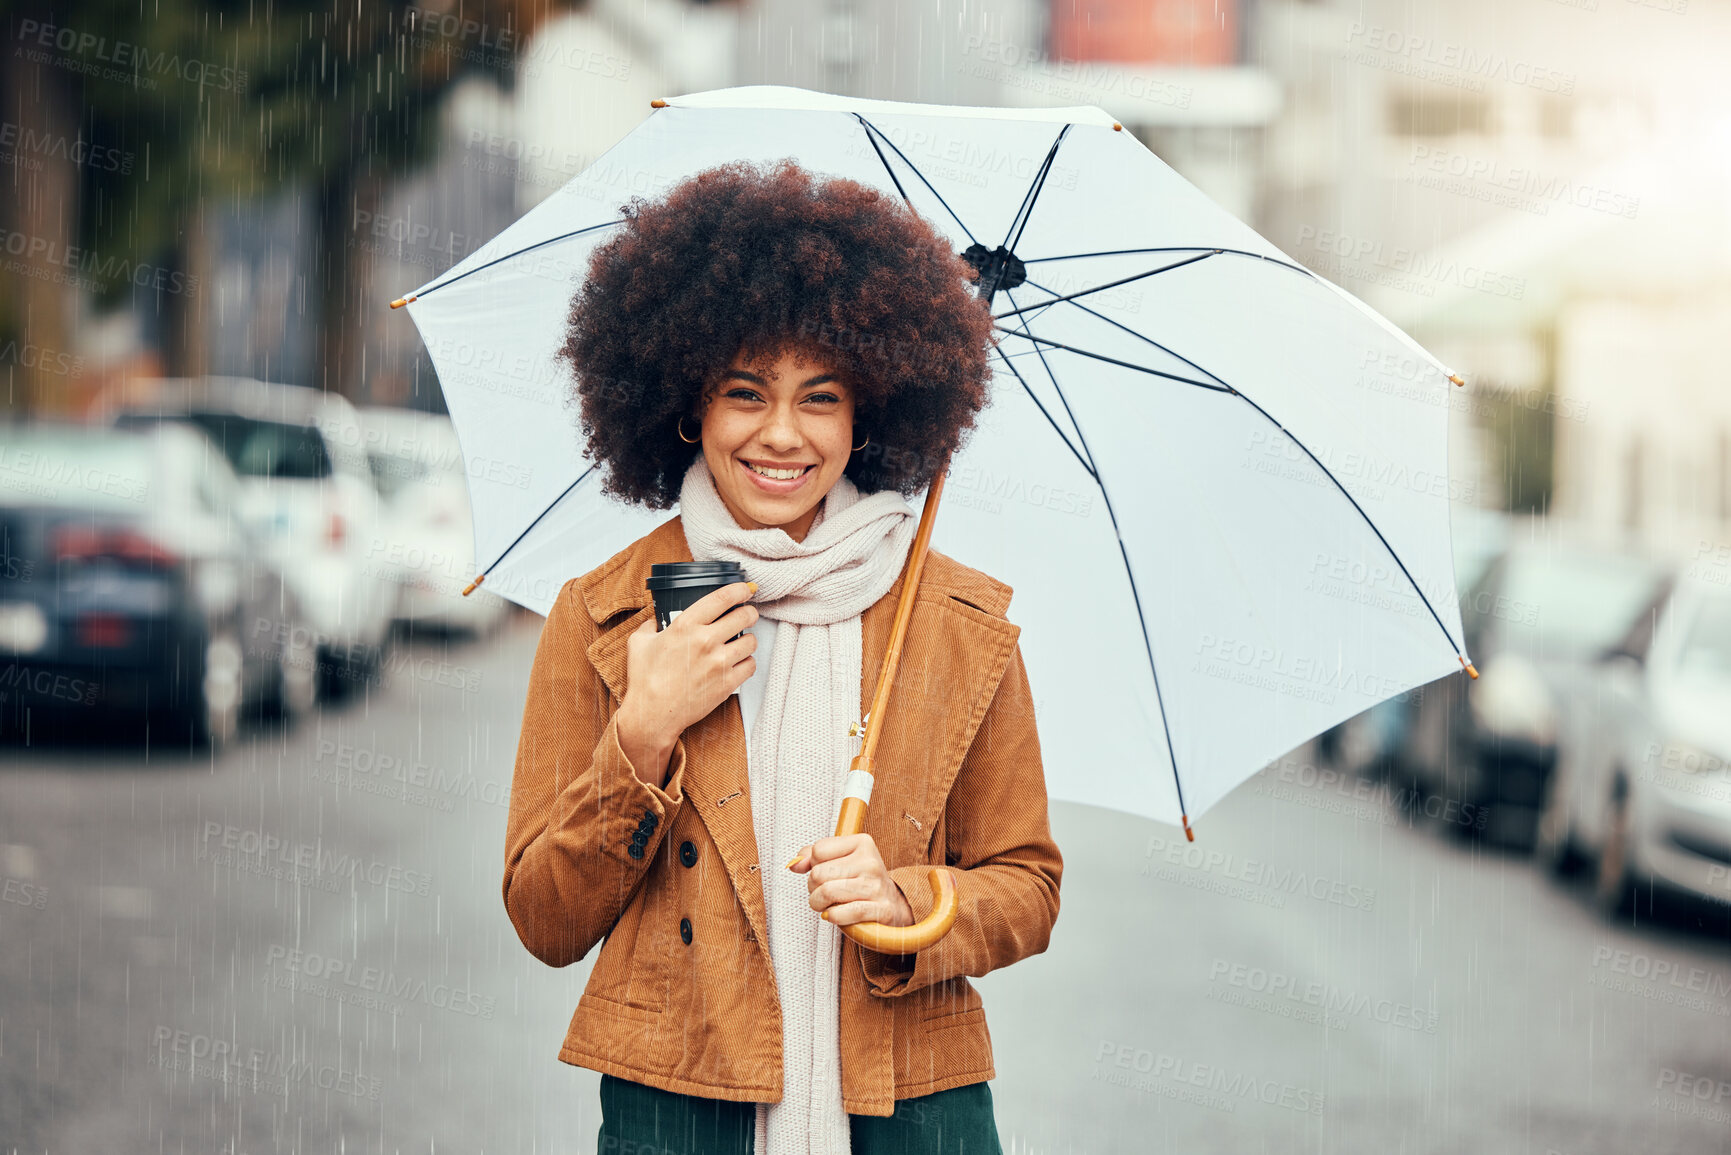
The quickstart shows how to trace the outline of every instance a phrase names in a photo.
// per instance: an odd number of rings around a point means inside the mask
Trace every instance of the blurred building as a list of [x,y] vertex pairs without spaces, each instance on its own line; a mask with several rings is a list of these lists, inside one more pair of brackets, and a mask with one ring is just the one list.
[[1576,0],[1511,5],[1483,0],[1421,8],[1380,0],[1344,5],[1273,0],[1260,6],[1256,56],[1280,81],[1287,98],[1269,133],[1260,217],[1268,237],[1308,266],[1367,299],[1470,380],[1456,407],[1459,469],[1478,467],[1486,504],[1553,511],[1609,538],[1631,536],[1675,546],[1731,529],[1731,409],[1713,378],[1710,341],[1726,328],[1731,246],[1726,210],[1727,96],[1716,46],[1725,43],[1729,15],[1723,8]]

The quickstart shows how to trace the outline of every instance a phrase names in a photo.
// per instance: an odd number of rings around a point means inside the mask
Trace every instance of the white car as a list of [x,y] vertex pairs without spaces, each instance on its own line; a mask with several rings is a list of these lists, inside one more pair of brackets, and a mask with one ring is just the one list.
[[1596,691],[1570,711],[1540,826],[1539,855],[1558,875],[1591,863],[1595,899],[1608,914],[1620,914],[1659,886],[1731,904],[1731,587],[1684,573],[1599,663]]
[[398,622],[483,635],[502,621],[509,608],[505,600],[482,588],[464,596],[462,592],[477,573],[473,549],[474,536],[466,464],[448,417],[403,409],[369,408],[361,412],[373,476],[384,499],[386,513],[367,549],[368,564],[399,585],[396,615]]
[[241,482],[240,512],[295,595],[313,639],[327,697],[341,697],[376,677],[393,618],[397,588],[369,563],[368,551],[378,535],[383,509],[364,450],[364,435],[354,406],[341,396],[314,389],[235,378],[205,378],[147,382],[107,406],[116,424],[134,426],[169,420],[197,425],[224,450]]

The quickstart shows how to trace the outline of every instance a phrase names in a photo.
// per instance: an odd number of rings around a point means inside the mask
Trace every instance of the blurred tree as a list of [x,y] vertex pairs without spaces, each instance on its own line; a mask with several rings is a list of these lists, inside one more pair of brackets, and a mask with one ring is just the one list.
[[[361,387],[359,321],[369,265],[354,222],[369,220],[390,177],[423,161],[435,143],[442,99],[461,75],[479,72],[510,85],[518,53],[556,0],[227,0],[153,0],[145,6],[101,0],[0,0],[9,42],[0,93],[7,130],[26,144],[1,151],[0,228],[26,258],[6,262],[0,333],[52,351],[68,349],[73,292],[86,291],[97,306],[112,306],[141,288],[165,321],[169,373],[202,372],[205,327],[218,323],[208,289],[202,206],[214,197],[255,197],[296,185],[312,189],[317,224],[312,271],[320,337],[318,385],[353,396]],[[19,362],[23,383],[7,391],[0,376],[0,403],[38,410],[66,409],[62,379]]]

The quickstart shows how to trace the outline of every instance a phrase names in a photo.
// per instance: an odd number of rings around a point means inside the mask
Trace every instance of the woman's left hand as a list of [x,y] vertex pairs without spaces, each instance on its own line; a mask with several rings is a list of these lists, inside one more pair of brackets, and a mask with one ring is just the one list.
[[910,926],[916,921],[910,904],[890,876],[870,834],[859,834],[822,838],[801,850],[789,868],[797,873],[808,873],[809,905],[834,925],[843,926],[864,922],[877,922],[890,926]]

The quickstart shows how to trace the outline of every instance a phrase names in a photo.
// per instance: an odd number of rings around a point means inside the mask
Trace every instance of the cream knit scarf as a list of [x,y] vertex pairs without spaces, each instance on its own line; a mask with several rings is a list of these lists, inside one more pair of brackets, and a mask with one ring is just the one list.
[[851,1134],[841,1092],[839,1000],[841,932],[810,909],[806,876],[781,868],[801,847],[835,832],[844,777],[857,750],[847,725],[859,719],[862,688],[861,614],[895,585],[917,529],[914,510],[892,489],[864,496],[845,474],[830,488],[803,542],[795,542],[782,528],[743,529],[722,503],[704,457],[699,454],[684,477],[679,502],[683,529],[694,560],[737,560],[759,587],[753,603],[778,624],[760,712],[749,745],[749,789],[767,914],[770,956],[782,1015],[784,1093],[779,1103],[757,1105],[756,1155],[849,1155]]

